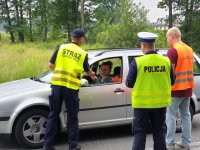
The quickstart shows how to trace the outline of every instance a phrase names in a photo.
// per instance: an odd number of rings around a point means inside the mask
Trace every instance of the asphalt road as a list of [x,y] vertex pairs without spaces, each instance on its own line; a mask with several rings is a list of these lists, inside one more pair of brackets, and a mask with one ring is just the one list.
[[[133,138],[131,132],[131,125],[126,125],[128,126],[122,126],[105,128],[97,129],[84,130],[80,131],[80,142],[82,149],[83,150],[130,150],[132,146],[132,142]],[[200,115],[195,115],[194,118],[192,125],[192,150],[200,150]],[[14,141],[7,141],[3,139],[0,139],[0,150],[26,150],[22,148]],[[55,146],[57,150],[66,150],[68,149],[67,138],[66,134],[62,134],[57,138]],[[152,147],[153,143],[151,134],[148,134],[147,137],[146,146],[146,150],[153,150]],[[176,137],[177,141],[180,141],[181,137],[181,133],[176,133]]]

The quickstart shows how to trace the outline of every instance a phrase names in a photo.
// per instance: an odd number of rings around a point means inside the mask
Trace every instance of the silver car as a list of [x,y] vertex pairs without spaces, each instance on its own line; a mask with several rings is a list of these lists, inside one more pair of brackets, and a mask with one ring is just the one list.
[[[88,76],[84,75],[81,83],[82,87],[79,94],[80,100],[79,124],[81,129],[88,128],[111,126],[125,124],[130,124],[132,121],[131,94],[131,90],[125,86],[125,82],[129,67],[130,64],[134,58],[143,55],[139,49],[109,49],[100,51],[88,53],[89,59],[89,63],[93,71],[98,75],[99,73],[99,65],[106,61],[111,61],[113,65],[110,76],[113,77],[115,67],[120,68],[121,81],[109,83],[104,83],[102,84],[93,82]],[[33,148],[41,147],[44,140],[45,131],[46,127],[45,124],[49,111],[48,95],[50,95],[51,89],[50,84],[51,72],[46,72],[40,77],[36,77],[28,79],[24,79],[1,84],[0,85],[0,134],[7,135],[15,137],[18,143],[26,147]],[[190,110],[192,116],[200,112],[200,60],[195,53],[194,56],[194,65],[195,87],[193,95],[191,99]],[[63,104],[63,106],[58,123],[58,133],[66,130],[66,110]],[[168,50],[158,50],[158,53],[165,56]]]

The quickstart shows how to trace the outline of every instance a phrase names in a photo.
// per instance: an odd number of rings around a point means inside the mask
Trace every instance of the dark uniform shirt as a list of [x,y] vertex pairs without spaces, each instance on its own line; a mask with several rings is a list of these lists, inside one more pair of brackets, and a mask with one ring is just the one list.
[[[51,63],[54,64],[55,64],[56,59],[58,51],[60,47],[60,45],[58,45],[55,50],[55,51],[50,60]],[[83,66],[85,72],[87,72],[91,69],[90,68],[88,61],[88,55],[86,55]]]
[[[134,58],[131,64],[130,63],[129,72],[125,83],[127,87],[132,88],[133,88],[136,81],[137,75],[137,65],[135,60]],[[175,78],[172,66],[171,67],[170,71],[171,85],[173,85],[175,81]],[[145,55],[152,54],[157,54],[157,52],[152,50],[153,51],[149,51],[145,53]]]
[[[192,88],[191,88],[184,90],[180,90],[172,91],[172,97],[191,97],[192,95]],[[172,64],[174,64],[176,66],[177,65],[178,55],[178,54],[175,48],[171,48],[170,50],[169,48],[167,55],[169,58]]]

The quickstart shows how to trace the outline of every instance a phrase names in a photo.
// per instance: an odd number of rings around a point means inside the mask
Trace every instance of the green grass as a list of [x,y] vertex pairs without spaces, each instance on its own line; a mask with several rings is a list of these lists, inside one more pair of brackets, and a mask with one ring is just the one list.
[[8,43],[7,43],[2,44],[1,42],[0,49],[0,83],[15,80],[29,77],[36,76],[47,70],[47,63],[53,52],[49,50],[45,49],[37,49],[38,45],[36,44],[29,44],[31,43],[24,44],[20,44],[12,45]]
[[[55,49],[56,45],[60,44],[64,41],[43,42],[28,43],[20,44],[12,44],[7,40],[1,40],[0,43],[0,83],[16,80],[24,78],[27,78],[40,75],[48,69],[47,66],[48,62],[52,55]],[[84,44],[83,49],[89,49],[93,48],[104,47],[101,45],[85,45]]]

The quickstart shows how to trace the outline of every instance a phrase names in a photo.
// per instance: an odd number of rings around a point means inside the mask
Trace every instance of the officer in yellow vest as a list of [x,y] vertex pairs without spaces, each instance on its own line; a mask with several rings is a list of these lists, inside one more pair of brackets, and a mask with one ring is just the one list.
[[145,150],[146,135],[149,129],[149,122],[152,129],[153,134],[154,146],[154,150],[166,150],[166,144],[165,140],[166,134],[166,127],[165,123],[166,107],[170,105],[171,101],[171,85],[174,84],[174,75],[172,67],[170,62],[168,58],[157,54],[155,50],[155,42],[157,35],[152,33],[146,32],[139,32],[138,35],[140,39],[141,45],[141,49],[145,55],[134,59],[131,64],[126,81],[126,86],[132,88],[132,96],[133,120],[133,128],[134,140],[132,150]]
[[78,145],[79,131],[78,120],[79,104],[78,91],[79,93],[81,79],[83,71],[84,71],[92,78],[96,79],[95,73],[90,69],[88,62],[88,57],[86,52],[79,47],[79,46],[83,45],[85,41],[84,37],[84,31],[78,28],[73,30],[72,37],[72,43],[68,44],[63,44],[57,47],[48,65],[49,69],[53,70],[51,85],[52,83],[52,93],[49,97],[50,112],[46,124],[46,131],[44,143],[43,148],[45,150],[56,150],[53,146],[55,136],[56,132],[56,126],[61,110],[63,100],[64,100],[67,112],[67,126],[69,146],[69,150],[80,150],[81,148],[79,144]]

